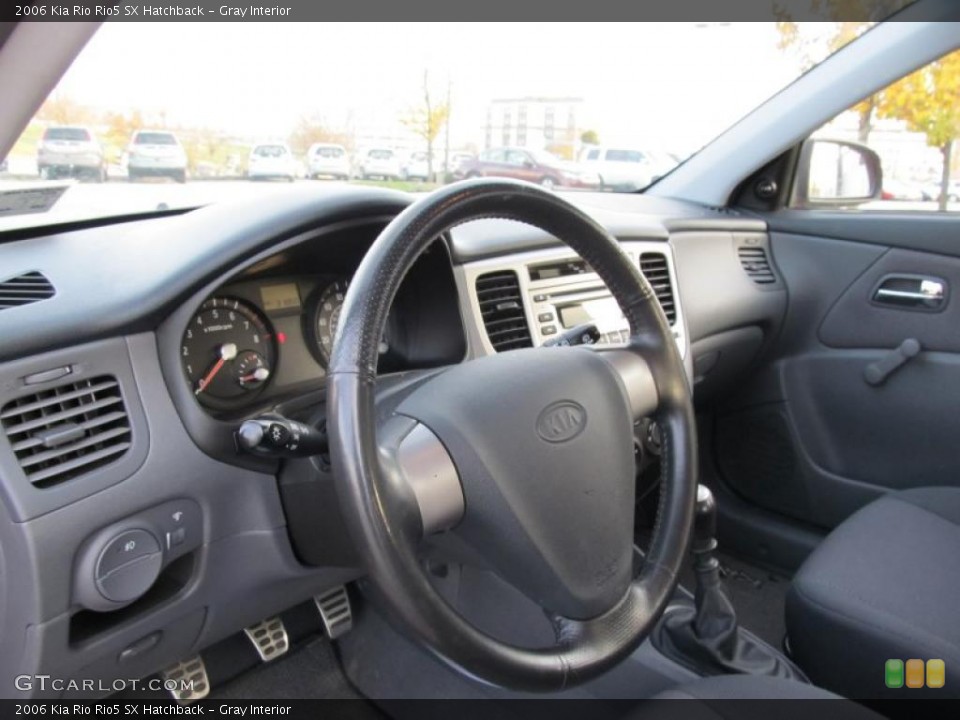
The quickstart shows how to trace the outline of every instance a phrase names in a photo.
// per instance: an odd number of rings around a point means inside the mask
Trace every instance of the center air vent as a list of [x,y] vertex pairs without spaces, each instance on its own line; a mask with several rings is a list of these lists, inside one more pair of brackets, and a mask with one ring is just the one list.
[[489,341],[496,351],[501,351],[531,347],[532,341],[524,310],[518,278],[514,271],[491,272],[480,276],[476,279],[476,291],[481,314]]
[[0,310],[26,305],[53,297],[55,293],[54,287],[44,275],[38,272],[31,272],[0,282]]
[[0,409],[0,423],[28,480],[36,487],[49,487],[79,476],[116,460],[128,450],[131,444],[130,424],[117,380],[109,375],[57,387],[11,401]]
[[640,255],[640,270],[654,289],[657,298],[670,325],[674,325],[676,321],[676,306],[666,256],[658,252],[647,252]]
[[760,285],[767,285],[776,283],[776,278],[767,256],[765,248],[757,246],[739,246],[737,250],[740,262],[744,270],[753,282]]

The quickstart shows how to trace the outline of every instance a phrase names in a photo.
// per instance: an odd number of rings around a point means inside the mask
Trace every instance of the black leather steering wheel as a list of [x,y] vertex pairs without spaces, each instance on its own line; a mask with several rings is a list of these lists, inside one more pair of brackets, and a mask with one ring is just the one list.
[[[669,326],[646,279],[601,226],[561,197],[527,183],[480,179],[449,185],[415,202],[387,226],[366,255],[348,289],[328,373],[328,424],[331,455],[341,510],[365,565],[375,598],[395,627],[448,663],[481,680],[518,690],[558,691],[602,674],[635,649],[651,630],[674,590],[691,529],[697,476],[695,425],[688,380]],[[442,232],[467,221],[495,217],[520,221],[545,230],[574,249],[603,279],[629,321],[632,335],[626,348],[608,350],[572,347],[517,350],[467,362],[433,374],[385,412],[378,404],[376,373],[378,346],[395,292],[417,257]],[[417,554],[425,534],[452,531],[483,555],[500,575],[540,605],[554,624],[557,645],[542,649],[519,648],[486,635],[469,624],[437,594]],[[663,479],[652,545],[637,574],[632,566],[635,488],[632,423],[643,416],[655,417],[661,429]]]

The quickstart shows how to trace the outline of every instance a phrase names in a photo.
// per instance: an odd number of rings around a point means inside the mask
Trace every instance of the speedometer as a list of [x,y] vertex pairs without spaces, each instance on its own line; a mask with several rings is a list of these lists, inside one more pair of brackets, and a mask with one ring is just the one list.
[[[337,279],[324,287],[316,297],[312,313],[309,320],[308,335],[313,338],[316,353],[324,365],[328,365],[349,282],[345,279]],[[379,346],[379,352],[381,356],[389,350],[388,334],[385,330]]]
[[226,297],[215,297],[206,301],[191,319],[184,333],[180,352],[182,365],[192,391],[199,401],[211,407],[227,406],[253,395],[267,383],[273,372],[275,360],[275,348],[272,330],[266,318],[253,306],[242,300]]
[[315,339],[317,351],[324,363],[328,363],[333,346],[333,342],[348,286],[348,280],[340,279],[331,283],[324,288],[317,299],[312,321],[312,334]]

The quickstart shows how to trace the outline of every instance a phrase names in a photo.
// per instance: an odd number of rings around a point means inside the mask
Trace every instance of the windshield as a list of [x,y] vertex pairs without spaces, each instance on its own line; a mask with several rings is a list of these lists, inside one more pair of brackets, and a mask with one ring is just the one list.
[[[253,182],[248,168],[254,158],[289,157],[295,182],[322,186],[351,181],[421,193],[481,171],[546,184],[561,192],[642,190],[834,50],[840,23],[405,23],[401,33],[393,23],[108,23],[104,23],[30,122],[6,159],[0,189],[54,183],[68,188],[47,213],[0,217],[0,228],[190,207],[284,191],[288,182]],[[44,140],[95,140],[101,153],[62,161],[52,153],[39,158]],[[332,176],[310,158],[344,158]],[[316,47],[327,57],[348,57],[350,62],[317,62]],[[603,184],[599,175],[605,163],[617,182]],[[463,51],[466,40],[478,41],[480,54]],[[852,40],[869,26],[862,23],[845,37]],[[177,33],[176,53],[170,53],[170,36]],[[537,162],[510,162],[521,155]],[[158,145],[155,154],[136,151]],[[307,67],[312,82],[302,82]]]

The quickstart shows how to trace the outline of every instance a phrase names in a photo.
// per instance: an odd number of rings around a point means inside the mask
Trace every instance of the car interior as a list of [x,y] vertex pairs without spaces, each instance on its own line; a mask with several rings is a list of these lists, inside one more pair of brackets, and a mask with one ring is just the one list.
[[[641,193],[559,192],[517,179],[471,178],[417,194],[370,185],[290,183],[260,198],[0,231],[0,696],[21,700],[319,698],[360,700],[371,717],[391,714],[389,701],[405,699],[820,699],[959,698],[960,694],[960,461],[956,449],[960,400],[960,213],[870,210],[881,189],[881,161],[869,148],[849,144],[860,189],[828,199],[811,189],[812,157],[831,142],[811,135],[865,97],[960,48],[960,7],[947,0],[918,0],[820,63]],[[0,142],[7,150],[98,27],[95,23],[23,23],[0,32]]]

